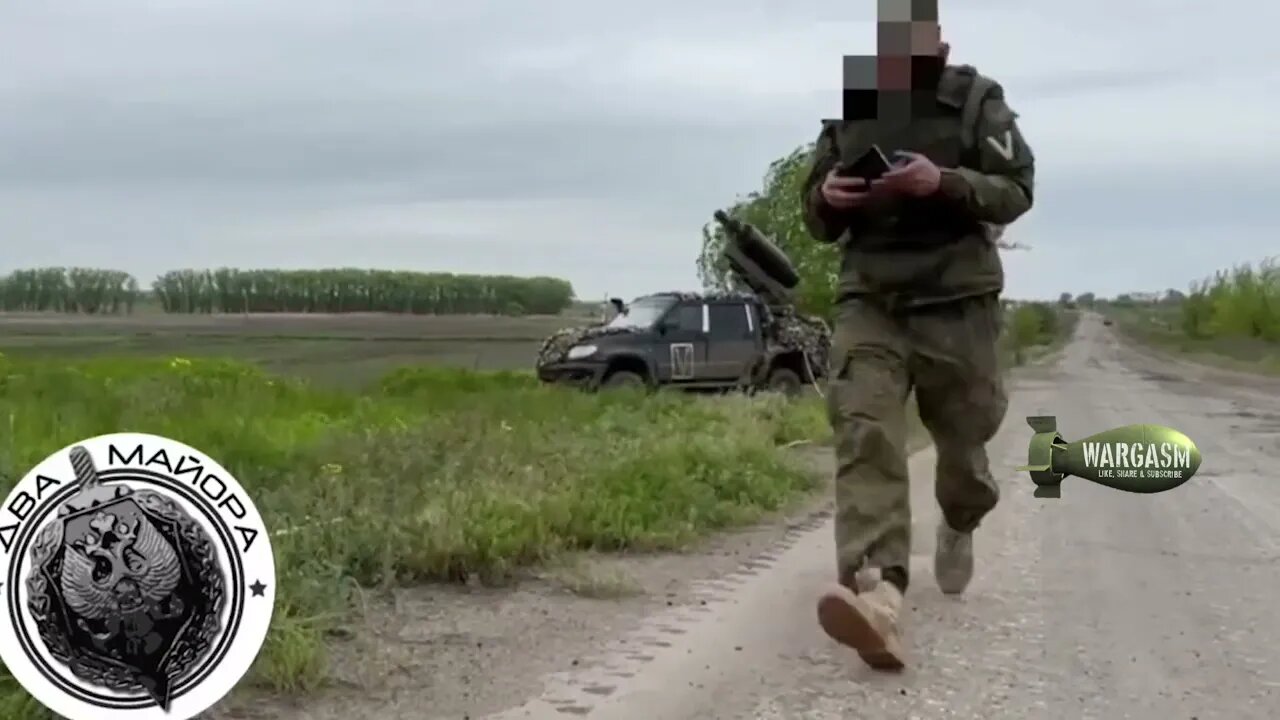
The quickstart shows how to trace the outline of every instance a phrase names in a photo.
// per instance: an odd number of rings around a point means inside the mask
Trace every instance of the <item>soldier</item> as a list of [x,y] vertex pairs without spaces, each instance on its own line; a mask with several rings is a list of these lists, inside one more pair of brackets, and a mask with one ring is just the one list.
[[[806,227],[817,239],[842,245],[843,255],[827,402],[836,441],[836,527],[838,582],[818,600],[819,622],[830,637],[855,649],[870,666],[889,671],[905,666],[898,625],[907,586],[911,541],[905,403],[914,388],[921,418],[937,449],[936,497],[942,509],[933,568],[943,593],[961,594],[974,572],[972,533],[999,499],[984,447],[1003,421],[1007,405],[997,357],[1004,275],[993,232],[1024,214],[1033,203],[1034,159],[997,84],[967,66],[949,66],[935,11],[921,15],[922,2],[881,0],[874,111],[846,93],[846,118],[824,122],[803,196]],[[838,175],[840,164],[857,158],[874,144],[900,159],[891,171],[870,182]],[[859,595],[856,577],[863,568],[880,568],[880,583]],[[897,5],[898,15],[886,19],[885,7]]]

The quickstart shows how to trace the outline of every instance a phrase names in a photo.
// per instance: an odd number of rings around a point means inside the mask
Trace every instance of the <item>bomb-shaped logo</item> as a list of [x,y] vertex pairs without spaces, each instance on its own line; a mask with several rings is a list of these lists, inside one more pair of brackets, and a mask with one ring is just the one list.
[[1201,454],[1189,437],[1173,428],[1148,424],[1129,425],[1098,433],[1080,441],[1066,442],[1058,432],[1054,416],[1033,416],[1026,419],[1035,434],[1029,442],[1028,464],[1018,469],[1028,472],[1036,485],[1035,498],[1061,498],[1061,482],[1070,475],[1121,491],[1149,494],[1169,491],[1188,481],[1201,466]]

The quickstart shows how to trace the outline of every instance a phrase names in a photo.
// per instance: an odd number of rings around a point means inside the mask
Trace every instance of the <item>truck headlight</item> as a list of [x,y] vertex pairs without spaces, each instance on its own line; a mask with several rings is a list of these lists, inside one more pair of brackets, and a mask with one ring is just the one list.
[[583,359],[595,354],[598,348],[594,345],[580,345],[570,348],[566,354],[566,358],[570,360]]

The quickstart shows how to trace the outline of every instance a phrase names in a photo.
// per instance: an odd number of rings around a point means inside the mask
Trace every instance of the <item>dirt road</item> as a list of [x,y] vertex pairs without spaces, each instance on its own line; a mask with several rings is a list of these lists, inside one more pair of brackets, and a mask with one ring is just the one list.
[[[927,450],[913,457],[916,545],[907,632],[914,664],[901,676],[875,675],[821,635],[814,618],[813,596],[832,573],[832,529],[826,521],[794,537],[768,561],[745,569],[717,587],[704,588],[710,602],[651,614],[600,652],[599,660],[548,678],[543,693],[519,707],[488,716],[493,719],[582,717],[618,720],[909,718],[1151,718],[1275,718],[1280,712],[1280,488],[1271,459],[1280,455],[1280,383],[1155,358],[1120,344],[1097,316],[1086,316],[1058,361],[1019,373],[1008,419],[990,451],[1004,488],[1002,504],[979,532],[979,572],[963,600],[944,598],[929,572],[936,512],[930,486],[933,457]],[[1133,496],[1069,478],[1060,500],[1036,500],[1027,476],[1012,469],[1024,462],[1029,429],[1022,418],[1035,414],[1056,414],[1067,440],[1121,424],[1151,422],[1176,426],[1198,443],[1205,461],[1192,482],[1162,496]]]
[[[399,591],[393,601],[371,609],[360,641],[341,649],[335,665],[341,678],[334,690],[283,705],[254,699],[212,717],[241,719],[528,720],[583,717],[602,720],[841,720],[961,719],[1240,720],[1280,717],[1280,486],[1270,459],[1280,454],[1280,380],[1243,375],[1153,356],[1121,343],[1097,316],[1085,316],[1073,341],[1056,359],[1016,371],[1008,419],[989,449],[1004,499],[978,533],[978,574],[963,599],[944,598],[936,588],[930,570],[936,512],[931,486],[933,454],[926,450],[912,457],[915,551],[906,630],[912,664],[903,675],[877,675],[822,635],[816,624],[814,597],[834,571],[831,523],[827,512],[801,514],[789,526],[775,525],[720,538],[697,554],[612,560],[644,593],[608,599],[575,596],[554,583],[525,583],[513,592],[433,587]],[[1198,476],[1169,494],[1130,496],[1070,477],[1059,500],[1036,500],[1029,477],[1013,469],[1026,462],[1027,415],[1054,414],[1069,441],[1130,422],[1174,425],[1196,441],[1204,459]],[[829,450],[814,456],[830,472]]]

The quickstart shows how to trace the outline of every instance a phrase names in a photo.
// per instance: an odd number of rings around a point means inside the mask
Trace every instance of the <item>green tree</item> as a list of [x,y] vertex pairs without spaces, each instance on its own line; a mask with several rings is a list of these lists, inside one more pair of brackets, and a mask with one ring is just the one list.
[[1215,273],[1213,277],[1193,285],[1192,291],[1181,304],[1183,330],[1188,336],[1201,338],[1231,337],[1252,339],[1280,343],[1280,259],[1272,258],[1257,265],[1247,264]]
[[[754,225],[775,242],[796,267],[801,279],[797,292],[797,302],[802,311],[822,315],[829,315],[836,295],[839,263],[839,249],[833,245],[818,242],[809,235],[804,225],[799,197],[810,167],[812,148],[811,144],[796,149],[786,156],[771,163],[764,177],[762,190],[740,199],[726,209],[727,213]],[[712,222],[703,227],[703,245],[698,261],[699,277],[707,289],[724,290],[733,286],[733,279],[723,255],[726,237],[721,227]]]
[[160,276],[152,286],[166,313],[302,312],[339,313],[350,312],[378,312],[424,314],[558,314],[572,304],[574,293],[568,281],[546,277],[485,276],[343,268],[338,269],[294,270],[220,268],[216,270],[175,270]]

